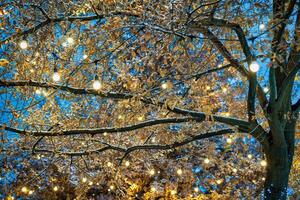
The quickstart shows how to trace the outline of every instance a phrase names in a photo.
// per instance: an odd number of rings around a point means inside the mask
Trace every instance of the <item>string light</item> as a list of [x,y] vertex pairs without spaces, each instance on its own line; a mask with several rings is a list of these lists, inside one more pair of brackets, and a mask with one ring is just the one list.
[[168,89],[168,82],[167,84],[166,82],[162,84],[161,87],[161,88],[165,90],[166,89]]
[[227,92],[227,88],[225,87],[223,87],[222,90],[223,93],[226,93]]
[[39,89],[38,89],[34,92],[38,95],[39,95],[43,92]]
[[205,164],[207,164],[211,161],[207,158],[205,158],[204,161]]
[[110,185],[109,189],[110,187],[110,190],[114,190],[115,186],[114,188],[114,185]]
[[74,39],[72,37],[68,37],[67,40],[67,41],[71,46],[74,42]]
[[218,179],[216,182],[218,183],[216,184],[220,184],[224,181],[222,179]]
[[143,116],[139,116],[138,119],[140,121],[141,121],[145,118]]
[[57,69],[55,66],[54,71],[54,72],[52,77],[53,81],[57,82],[60,81],[60,74],[59,74]]
[[176,190],[171,190],[171,195],[175,195],[177,193]]
[[87,182],[87,178],[85,177],[83,177],[82,180],[83,183]]
[[28,44],[26,40],[22,40],[19,44],[20,48],[23,49],[27,49],[28,48]]
[[264,24],[260,24],[259,26],[259,30],[262,31],[265,29],[265,25]]
[[253,157],[252,154],[248,154],[247,157],[250,159]]
[[178,175],[182,175],[183,171],[180,169],[178,169],[177,172]]
[[103,135],[106,136],[107,136],[107,132],[104,132]]
[[155,170],[153,169],[152,169],[149,171],[150,175],[154,175],[155,174]]
[[263,90],[266,94],[269,90],[269,88],[268,87],[264,87]]
[[250,71],[254,72],[255,74],[259,69],[259,64],[255,61],[253,61],[250,65],[249,69],[250,67]]
[[91,182],[90,180],[89,185],[92,186],[93,184],[92,180]]
[[54,186],[53,189],[53,191],[56,191],[54,192],[58,191],[58,186]]
[[93,87],[96,91],[97,90],[101,89],[102,86],[100,80],[99,82],[99,78],[96,74],[95,77],[95,78],[93,82]]
[[233,168],[233,172],[236,173],[237,171],[237,169],[235,168]]
[[30,195],[31,195],[35,192],[31,190],[27,193]]
[[88,55],[84,54],[83,56],[83,60],[84,59],[88,58]]
[[110,167],[112,166],[112,163],[111,162],[107,162],[107,166]]
[[155,187],[151,187],[151,191],[154,192],[156,191],[156,188]]
[[21,190],[23,193],[27,193],[28,191],[27,186],[26,188],[25,186],[21,188]]
[[199,192],[199,188],[197,187],[195,187],[194,190],[195,192]]
[[267,164],[266,160],[262,160],[260,163],[262,167],[263,165],[263,167],[267,166]]
[[206,86],[206,89],[209,90],[212,88],[210,86]]
[[128,162],[127,160],[125,163],[125,167],[126,165],[128,167],[130,164],[129,160]]
[[232,139],[231,138],[227,138],[226,141],[227,143],[231,144],[232,143]]

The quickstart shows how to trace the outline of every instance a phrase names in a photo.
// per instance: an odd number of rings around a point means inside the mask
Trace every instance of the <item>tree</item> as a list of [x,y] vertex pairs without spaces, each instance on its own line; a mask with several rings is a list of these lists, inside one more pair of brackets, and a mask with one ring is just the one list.
[[[264,199],[286,199],[289,175],[294,157],[295,131],[300,106],[299,87],[295,83],[299,69],[299,4],[296,0],[286,1],[141,1],[131,1],[94,0],[90,1],[53,1],[15,2],[5,1],[1,4],[2,42],[1,65],[5,67],[1,74],[0,85],[3,89],[1,93],[5,96],[4,106],[7,117],[1,125],[3,130],[20,135],[20,145],[26,150],[31,150],[33,154],[44,154],[66,159],[59,162],[63,165],[67,165],[64,161],[69,160],[73,165],[73,159],[79,157],[76,161],[79,167],[85,165],[89,171],[97,170],[108,156],[118,156],[120,165],[133,154],[140,156],[154,150],[173,150],[196,141],[226,134],[237,135],[245,133],[256,139],[262,147],[267,166],[264,189]],[[211,145],[203,142],[201,148],[207,148]],[[186,153],[191,156],[196,152],[192,150]],[[77,169],[77,175],[82,176],[83,172]],[[175,124],[166,129],[168,124]]]

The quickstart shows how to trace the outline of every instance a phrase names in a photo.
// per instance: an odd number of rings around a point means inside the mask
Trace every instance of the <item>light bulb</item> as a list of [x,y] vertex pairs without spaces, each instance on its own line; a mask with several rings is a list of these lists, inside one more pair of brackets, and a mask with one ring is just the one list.
[[53,81],[57,82],[60,81],[60,74],[58,72],[54,72],[52,77]]
[[154,192],[156,191],[156,188],[155,187],[151,187],[151,191]]
[[92,186],[93,184],[92,180],[91,182],[90,180],[89,185]]
[[155,170],[153,169],[152,170],[151,169],[149,173],[151,174],[149,175],[154,175],[155,174]]
[[195,192],[199,192],[199,188],[197,187],[195,187],[194,190]]
[[38,89],[34,92],[38,95],[39,95],[43,92],[39,89]]
[[222,87],[222,92],[225,93],[227,92],[227,88],[225,86],[223,89]]
[[236,173],[237,171],[236,167],[235,169],[234,167],[233,172]]
[[140,121],[141,121],[145,118],[143,116],[139,116],[138,119]]
[[83,176],[82,181],[84,184],[87,180],[87,178],[85,177],[84,178]]
[[162,89],[167,89],[168,87],[168,83],[163,83],[161,86]]
[[83,59],[85,59],[89,56],[85,54],[84,54],[83,57]]
[[23,193],[27,193],[28,191],[27,187],[22,187],[21,190]]
[[112,165],[111,161],[110,163],[109,161],[107,164],[108,167],[111,167]]
[[125,167],[126,165],[128,167],[130,164],[129,160],[128,162],[127,160],[125,163]]
[[268,87],[264,87],[263,90],[266,94],[269,90],[269,88]]
[[252,158],[252,154],[248,154],[247,156],[250,160]]
[[176,190],[171,190],[171,195],[175,195],[177,193]]
[[100,81],[99,80],[98,76],[96,75],[93,83],[93,87],[96,91],[97,90],[101,89],[102,86]]
[[114,188],[114,185],[110,185],[110,190],[114,190],[115,186]]
[[263,167],[267,166],[267,164],[266,160],[262,160],[260,163],[262,167],[263,165]]
[[177,172],[178,175],[182,175],[182,170],[180,169],[178,169]]
[[58,191],[58,186],[54,186],[53,189],[53,191]]
[[258,71],[259,69],[259,64],[255,61],[253,61],[250,65],[250,71],[254,72],[254,73]]
[[265,29],[265,25],[264,24],[260,24],[259,26],[259,30],[262,31]]
[[28,48],[28,44],[26,40],[22,40],[19,44],[20,48],[23,49],[24,49]]
[[67,41],[69,44],[73,44],[74,43],[74,39],[71,37],[69,37],[68,36]]
[[31,190],[27,193],[30,195],[32,195],[34,191]]
[[211,161],[207,158],[205,158],[204,161],[205,164],[207,164]]
[[223,181],[224,180],[220,179],[216,181],[218,183],[216,184],[221,184]]
[[227,143],[231,144],[232,143],[232,139],[231,138],[227,138],[226,141]]

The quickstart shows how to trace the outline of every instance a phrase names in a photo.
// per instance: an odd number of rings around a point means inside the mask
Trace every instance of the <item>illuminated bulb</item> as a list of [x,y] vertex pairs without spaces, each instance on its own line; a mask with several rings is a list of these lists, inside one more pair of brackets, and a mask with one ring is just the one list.
[[151,140],[152,143],[155,143],[156,141],[155,137],[154,136]]
[[199,192],[199,188],[197,187],[195,187],[194,190],[195,192]]
[[27,193],[30,195],[32,195],[34,191],[31,190]]
[[264,87],[263,90],[266,94],[269,90],[269,88],[268,87]]
[[260,24],[259,27],[260,32],[261,31],[265,29],[265,25],[264,24]]
[[204,161],[205,164],[207,164],[211,161],[207,158],[205,158]]
[[60,74],[58,72],[54,72],[52,77],[53,81],[57,82],[60,81]]
[[38,89],[34,92],[39,95],[43,92],[39,89]]
[[226,93],[227,92],[227,88],[223,87],[225,88],[222,88],[223,93]]
[[69,44],[73,44],[74,43],[74,39],[71,37],[69,37],[68,36],[67,41]]
[[163,83],[161,86],[162,89],[167,89],[168,87],[168,83]]
[[83,177],[82,180],[83,183],[87,182],[87,178],[85,177]]
[[250,160],[252,158],[252,154],[248,154],[247,156]]
[[27,187],[22,187],[21,190],[23,193],[27,193],[28,191]]
[[230,115],[229,111],[228,113],[227,111],[225,114],[226,117],[229,117]]
[[151,187],[151,191],[154,192],[156,191],[156,188],[155,187]]
[[24,49],[28,48],[28,44],[26,40],[22,40],[19,44],[20,48],[23,49]]
[[106,136],[107,136],[107,132],[104,132],[103,135]]
[[65,43],[64,41],[62,44],[63,47],[66,47],[67,45],[66,41]]
[[206,89],[209,90],[212,88],[210,86],[206,86]]
[[96,75],[94,80],[93,83],[93,87],[96,91],[97,90],[101,89],[101,85],[102,86],[100,81],[99,80],[98,76]]
[[107,164],[108,167],[111,167],[112,165],[111,161],[110,163],[109,161]]
[[223,181],[224,180],[220,179],[216,181],[218,183],[216,184],[221,184]]
[[118,119],[123,119],[123,115],[119,114],[121,115],[118,115]]
[[53,186],[53,191],[58,191],[58,187],[56,185],[54,188]]
[[171,195],[175,195],[177,193],[176,190],[171,190]]
[[231,144],[232,143],[232,139],[231,138],[227,138],[226,141],[227,143]]
[[91,182],[90,180],[89,185],[92,186],[93,184],[92,180]]
[[84,59],[88,58],[88,55],[84,54],[83,56],[83,60]]
[[263,167],[267,166],[267,162],[264,160],[263,159],[260,163],[262,167],[263,165]]
[[265,177],[263,177],[262,180],[265,181]]
[[142,121],[144,117],[143,116],[139,116],[138,119],[140,121]]
[[149,175],[154,175],[155,174],[155,170],[153,169],[152,170],[151,169],[149,173],[151,174]]
[[250,71],[254,72],[254,73],[258,71],[259,69],[259,64],[255,61],[253,61],[250,65]]
[[130,164],[129,160],[128,162],[127,160],[125,163],[125,167],[126,165],[128,167]]
[[182,175],[182,173],[183,173],[181,169],[178,169],[177,172],[178,175]]
[[110,190],[114,190],[115,186],[114,188],[114,185],[110,185]]
[[236,173],[237,171],[236,167],[235,169],[234,167],[233,172]]

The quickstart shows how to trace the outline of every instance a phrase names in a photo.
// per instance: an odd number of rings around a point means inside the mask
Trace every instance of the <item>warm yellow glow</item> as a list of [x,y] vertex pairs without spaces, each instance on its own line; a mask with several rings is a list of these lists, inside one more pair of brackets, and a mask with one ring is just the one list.
[[262,167],[263,165],[263,167],[267,166],[267,164],[266,160],[262,160],[260,163]]
[[83,56],[83,60],[84,59],[88,58],[88,55],[84,54]]
[[178,169],[177,172],[178,175],[182,175],[183,171],[180,169]]
[[82,180],[83,183],[87,182],[87,178],[85,177],[83,177]]
[[162,89],[168,89],[168,83],[163,83],[161,86]]
[[262,31],[265,29],[265,25],[264,24],[260,24],[259,26],[259,30]]
[[266,94],[269,90],[269,88],[268,87],[264,87],[263,90]]
[[125,167],[126,165],[128,167],[130,164],[129,160],[128,162],[127,160],[125,163]]
[[204,161],[205,164],[207,164],[211,161],[207,158],[205,158]]
[[107,132],[104,132],[103,135],[106,136],[107,136]]
[[35,192],[31,190],[27,193],[30,195],[31,195]]
[[58,72],[54,72],[52,77],[53,81],[57,82],[60,81],[60,74]]
[[21,190],[23,193],[27,193],[28,191],[27,187],[22,187]]
[[248,154],[247,157],[250,159],[253,157],[252,154]]
[[58,186],[54,186],[53,189],[53,191],[58,191]]
[[150,175],[154,175],[155,174],[155,170],[153,169],[152,169],[149,171]]
[[236,173],[237,171],[236,167],[235,169],[234,167],[233,172]]
[[195,192],[199,192],[199,188],[197,187],[195,187],[194,190]]
[[142,121],[144,118],[144,116],[139,116],[138,119],[140,121]]
[[177,193],[176,190],[171,190],[171,195],[175,195]]
[[156,188],[155,187],[151,187],[151,191],[154,192],[156,191]]
[[112,166],[112,163],[111,162],[107,162],[107,166],[110,167]]
[[39,89],[38,89],[34,92],[39,95],[43,92]]
[[206,89],[209,90],[212,88],[210,86],[206,86]]
[[71,37],[69,37],[68,36],[67,41],[69,44],[73,44],[74,43],[74,39]]
[[227,138],[226,141],[227,143],[231,144],[232,143],[232,139],[231,138]]
[[109,189],[110,187],[110,190],[114,190],[115,186],[114,188],[114,185],[110,185]]
[[218,183],[216,184],[220,184],[224,181],[222,179],[218,179],[216,182]]
[[259,64],[255,61],[253,61],[250,65],[249,69],[250,67],[250,71],[254,72],[254,73],[258,71],[259,69]]
[[28,48],[28,44],[26,40],[22,40],[19,44],[20,48],[23,49],[27,49]]
[[92,180],[91,182],[90,180],[89,185],[92,186],[93,184]]
[[94,80],[93,83],[93,87],[96,91],[97,90],[101,89],[102,85],[100,81],[98,80]]

